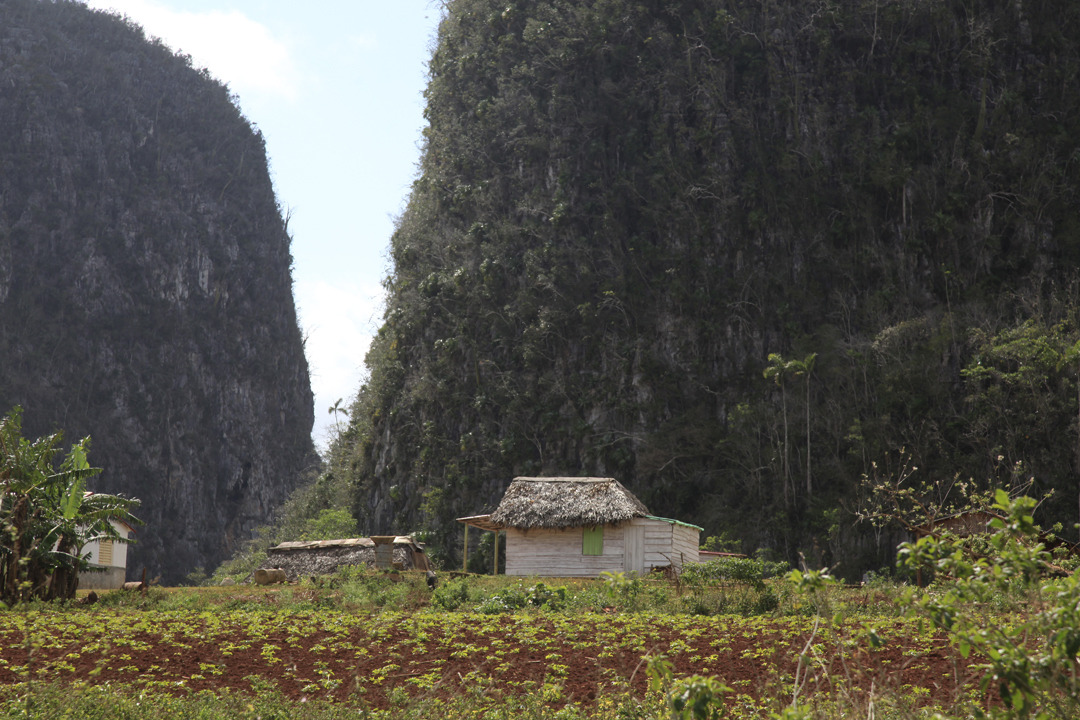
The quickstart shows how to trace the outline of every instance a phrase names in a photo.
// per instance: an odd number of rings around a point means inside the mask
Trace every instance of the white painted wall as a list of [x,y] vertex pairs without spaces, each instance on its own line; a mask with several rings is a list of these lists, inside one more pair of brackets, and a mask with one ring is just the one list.
[[[126,568],[127,552],[127,544],[111,541],[111,561],[103,563],[101,557],[102,551],[101,547],[102,541],[95,540],[85,545],[82,552],[90,554],[89,560],[90,564],[112,567]],[[126,538],[131,530],[127,525],[114,520],[110,522],[114,530],[122,537]]]
[[[102,562],[102,541],[95,540],[83,547],[83,554],[89,553],[88,561],[92,566],[106,568],[106,572],[90,572],[80,573],[79,587],[83,589],[108,589],[121,587],[126,577],[127,549],[128,544],[111,541],[111,560],[104,558],[109,562]],[[113,528],[123,537],[127,537],[131,529],[122,523],[112,521]]]

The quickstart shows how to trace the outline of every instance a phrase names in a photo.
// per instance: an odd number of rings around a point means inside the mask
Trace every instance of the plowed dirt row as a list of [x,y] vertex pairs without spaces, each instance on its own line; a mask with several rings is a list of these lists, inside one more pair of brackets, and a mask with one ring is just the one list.
[[617,615],[547,616],[542,615],[394,614],[360,617],[331,613],[98,613],[42,614],[29,620],[16,614],[0,615],[0,683],[23,683],[31,672],[35,681],[110,683],[175,691],[230,688],[250,692],[262,683],[271,683],[294,701],[305,697],[360,700],[373,707],[387,707],[390,692],[446,697],[484,688],[491,693],[518,694],[556,688],[566,701],[590,704],[602,693],[627,691],[643,696],[648,685],[644,656],[664,653],[679,675],[715,675],[737,691],[755,697],[789,695],[797,678],[806,682],[804,692],[832,692],[840,688],[925,688],[925,700],[948,704],[971,680],[959,659],[939,638],[923,636],[911,625],[895,622],[878,630],[886,640],[885,648],[871,651],[853,642],[857,627],[822,630],[806,620]]

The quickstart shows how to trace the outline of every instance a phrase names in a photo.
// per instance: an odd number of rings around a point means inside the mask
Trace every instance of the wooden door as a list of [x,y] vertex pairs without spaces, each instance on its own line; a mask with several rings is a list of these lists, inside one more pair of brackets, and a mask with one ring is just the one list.
[[624,570],[628,573],[632,572],[640,574],[644,573],[644,527],[640,525],[628,524],[623,528],[624,538]]

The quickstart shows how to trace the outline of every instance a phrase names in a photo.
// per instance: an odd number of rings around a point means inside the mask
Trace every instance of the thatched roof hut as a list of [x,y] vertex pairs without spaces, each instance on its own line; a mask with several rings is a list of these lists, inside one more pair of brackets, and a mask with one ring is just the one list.
[[491,522],[501,526],[524,529],[541,528],[551,529],[602,525],[626,521],[636,517],[646,517],[651,514],[643,503],[614,478],[576,477],[519,477],[514,479],[496,510],[490,516]]
[[[668,566],[679,569],[687,562],[697,562],[700,527],[679,521],[653,516],[642,502],[615,479],[590,477],[518,477],[513,480],[495,511],[489,515],[476,515],[457,519],[465,525],[465,556],[468,557],[468,526],[506,535],[505,574],[565,577],[595,577],[604,572],[644,572],[652,568]],[[498,562],[496,543],[495,568]]]

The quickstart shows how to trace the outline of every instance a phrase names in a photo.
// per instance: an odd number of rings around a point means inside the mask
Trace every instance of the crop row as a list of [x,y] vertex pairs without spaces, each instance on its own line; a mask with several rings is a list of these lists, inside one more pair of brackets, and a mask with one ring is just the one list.
[[646,692],[645,656],[665,655],[679,675],[715,675],[749,697],[781,693],[798,681],[820,691],[886,682],[953,688],[965,682],[953,656],[937,639],[914,624],[894,621],[876,631],[886,644],[878,651],[865,650],[862,626],[820,624],[809,618],[694,617],[665,615],[453,614],[424,613],[363,615],[291,610],[199,613],[106,611],[75,613],[29,612],[0,614],[0,683],[14,684],[37,680],[128,684],[171,692],[227,688],[249,690],[267,681],[292,698],[354,699],[380,708],[392,695],[449,696],[482,688],[501,693],[551,692],[553,698],[588,704],[614,689],[641,695]]

